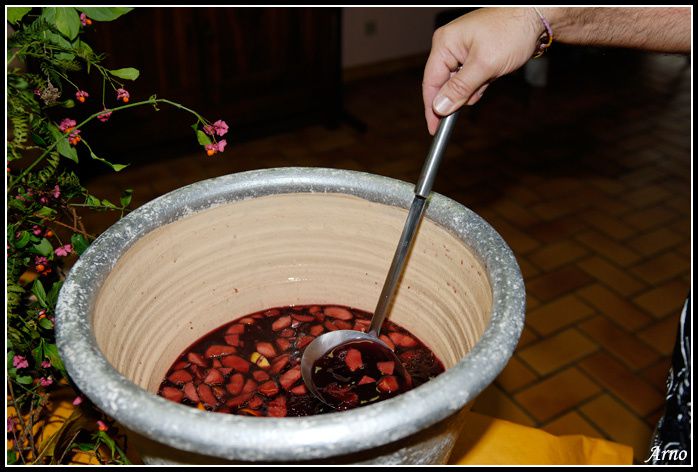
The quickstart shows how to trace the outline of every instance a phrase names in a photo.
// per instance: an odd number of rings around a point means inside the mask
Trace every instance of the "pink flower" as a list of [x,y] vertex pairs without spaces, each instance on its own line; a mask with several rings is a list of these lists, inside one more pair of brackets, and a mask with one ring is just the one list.
[[29,365],[27,360],[26,357],[19,355],[15,355],[13,358],[13,364],[15,368],[20,369],[27,368]]
[[33,90],[33,93],[37,96],[41,96],[41,92],[42,93],[40,89],[38,88],[37,88]]
[[105,110],[96,117],[100,120],[100,121],[104,123],[104,122],[108,121],[112,113],[112,111],[111,110],[103,109]]
[[48,261],[46,257],[42,256],[35,256],[34,264],[37,265],[41,264],[45,265],[48,264]]
[[75,127],[77,123],[74,119],[66,118],[61,121],[59,128],[63,133],[67,133],[72,131]]
[[61,194],[59,185],[57,184],[56,184],[52,192],[53,197],[56,199],[58,199],[59,198]]
[[37,236],[41,235],[42,231],[42,230],[38,225],[34,225],[32,229],[33,234]]
[[72,252],[72,245],[70,244],[66,244],[66,245],[56,248],[54,252],[58,256],[66,256]]
[[78,144],[81,140],[81,138],[79,135],[81,131],[79,129],[75,129],[71,131],[71,132],[68,140],[70,144],[74,146]]
[[99,431],[100,431],[104,432],[108,430],[108,426],[101,420],[98,420],[97,423]]
[[217,120],[217,121],[213,123],[213,126],[217,135],[220,136],[224,136],[228,131],[228,126],[226,122],[222,120]]
[[220,140],[217,144],[217,151],[219,152],[223,152],[226,145],[227,145],[227,141],[224,139],[222,140]]
[[211,136],[213,136],[215,133],[215,129],[213,125],[208,124],[203,126],[203,131],[207,134]]
[[84,103],[89,96],[88,92],[82,90],[78,90],[75,94],[76,99],[81,103]]
[[14,417],[8,417],[7,420],[7,432],[12,432],[14,429],[17,423]]
[[80,19],[81,23],[83,26],[87,26],[92,24],[92,20],[90,18],[89,19],[85,13],[81,13],[80,15]]
[[121,100],[125,103],[128,103],[130,96],[129,92],[126,89],[120,88],[118,89],[117,90],[117,100]]
[[41,377],[39,381],[40,385],[43,387],[47,387],[53,384],[53,380],[50,376],[48,377]]
[[45,360],[41,362],[41,367],[46,369],[51,367],[52,365],[50,361],[51,360]]
[[42,196],[39,198],[39,202],[44,205],[48,203],[48,198],[44,196]]
[[83,401],[83,400],[82,396],[76,396],[72,403],[75,407],[76,406],[80,405]]

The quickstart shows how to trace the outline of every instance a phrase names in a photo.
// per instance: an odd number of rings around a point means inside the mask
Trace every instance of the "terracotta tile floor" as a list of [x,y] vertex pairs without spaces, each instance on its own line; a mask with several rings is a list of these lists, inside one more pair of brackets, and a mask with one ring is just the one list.
[[[544,89],[530,89],[518,76],[497,80],[479,105],[462,113],[434,189],[477,211],[498,230],[516,253],[526,282],[529,299],[527,324],[514,358],[495,383],[483,392],[474,405],[475,411],[548,430],[556,434],[582,434],[606,438],[633,446],[636,461],[644,460],[651,431],[662,410],[668,359],[673,345],[678,314],[690,286],[690,71],[684,58],[649,54],[573,50],[551,58],[549,85]],[[348,84],[345,97],[346,110],[369,127],[363,134],[346,125],[333,129],[315,126],[250,142],[236,143],[234,129],[225,155],[207,159],[201,155],[175,156],[155,163],[135,165],[123,172],[93,179],[88,187],[106,197],[116,198],[120,188],[133,187],[136,206],[168,191],[205,178],[251,169],[281,166],[316,166],[355,169],[415,182],[430,141],[423,122],[420,89],[421,71],[405,71],[392,75]],[[104,214],[88,219],[88,227],[97,233],[113,221],[113,216]]]

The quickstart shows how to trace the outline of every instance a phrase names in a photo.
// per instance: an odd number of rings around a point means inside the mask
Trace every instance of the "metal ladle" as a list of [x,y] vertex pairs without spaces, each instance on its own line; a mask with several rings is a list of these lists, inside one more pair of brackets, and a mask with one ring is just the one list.
[[454,125],[458,111],[441,120],[414,191],[414,197],[397,247],[369,328],[367,333],[354,330],[337,330],[320,335],[307,346],[301,360],[301,371],[304,382],[310,392],[325,403],[333,407],[338,407],[331,399],[325,397],[319,392],[313,377],[313,372],[316,361],[341,346],[351,343],[369,342],[380,347],[385,359],[394,359],[397,374],[411,384],[411,379],[399,359],[386,343],[379,339],[380,330],[392,301],[403,269],[418,226],[422,218],[427,198],[431,191],[436,174]]

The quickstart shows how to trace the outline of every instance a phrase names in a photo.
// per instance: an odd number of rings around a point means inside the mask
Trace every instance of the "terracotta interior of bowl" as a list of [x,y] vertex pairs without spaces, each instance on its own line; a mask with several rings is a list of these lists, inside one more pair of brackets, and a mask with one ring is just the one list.
[[[147,390],[155,392],[170,365],[191,343],[212,330],[236,318],[267,308],[300,304],[340,304],[373,312],[407,213],[406,210],[342,194],[318,194],[300,193],[274,195],[231,203],[205,210],[161,227],[145,235],[121,257],[99,291],[92,318],[97,343],[108,360],[123,375]],[[493,297],[485,268],[469,248],[451,233],[427,219],[422,222],[389,318],[413,332],[438,355],[448,369],[473,347],[488,324]]]

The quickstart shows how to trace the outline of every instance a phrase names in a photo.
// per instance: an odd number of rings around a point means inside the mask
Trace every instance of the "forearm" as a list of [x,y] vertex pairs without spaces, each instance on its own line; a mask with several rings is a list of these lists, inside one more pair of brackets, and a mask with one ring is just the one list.
[[689,53],[691,46],[690,19],[690,8],[666,7],[622,8],[598,7],[548,7],[539,9],[550,23],[554,34],[554,39],[562,43],[636,48],[660,52],[677,53]]

